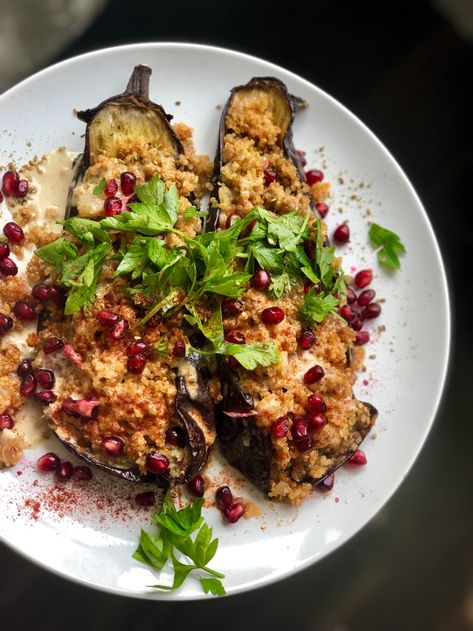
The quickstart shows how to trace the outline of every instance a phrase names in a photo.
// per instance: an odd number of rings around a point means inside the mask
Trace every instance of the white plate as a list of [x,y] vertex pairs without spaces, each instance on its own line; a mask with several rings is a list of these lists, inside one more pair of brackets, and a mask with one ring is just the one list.
[[[386,300],[380,322],[387,327],[368,347],[367,372],[361,375],[356,390],[359,398],[372,402],[379,410],[375,441],[369,438],[363,443],[369,462],[366,467],[339,470],[334,490],[324,497],[316,494],[297,510],[268,502],[256,491],[245,485],[240,493],[261,505],[263,516],[241,521],[231,527],[223,524],[217,511],[209,510],[205,513],[221,540],[213,566],[226,574],[225,586],[229,594],[248,590],[290,575],[327,555],[356,533],[385,503],[407,474],[427,435],[439,402],[448,365],[450,322],[446,279],[438,246],[422,204],[402,170],[376,137],[354,116],[330,96],[303,79],[273,64],[232,51],[198,45],[165,43],[126,46],[99,51],[62,62],[31,77],[0,97],[1,144],[0,163],[7,163],[13,156],[19,162],[62,145],[81,151],[84,126],[73,115],[74,108],[88,108],[123,90],[134,65],[142,62],[152,67],[151,96],[176,118],[194,126],[197,151],[214,155],[220,112],[217,106],[225,103],[231,88],[256,76],[274,75],[286,82],[290,91],[308,101],[309,108],[297,115],[294,131],[296,147],[306,150],[310,167],[322,167],[336,194],[328,218],[329,227],[348,218],[353,234],[351,245],[344,248],[345,266],[372,266],[376,271],[374,286]],[[33,462],[46,449],[61,450],[52,442],[27,455],[28,463],[0,472],[0,535],[4,542],[30,559],[63,576],[109,592],[148,599],[194,599],[204,597],[198,584],[190,579],[178,593],[162,594],[145,588],[156,581],[153,573],[130,558],[141,526],[148,526],[148,512],[128,508],[136,487],[100,475],[75,498],[62,497],[63,511],[47,508],[53,504],[50,480],[36,474]],[[381,271],[367,242],[368,218],[398,233],[408,249],[400,271],[391,275]],[[325,145],[323,157],[315,149]],[[39,512],[35,512],[35,501],[39,501]]]

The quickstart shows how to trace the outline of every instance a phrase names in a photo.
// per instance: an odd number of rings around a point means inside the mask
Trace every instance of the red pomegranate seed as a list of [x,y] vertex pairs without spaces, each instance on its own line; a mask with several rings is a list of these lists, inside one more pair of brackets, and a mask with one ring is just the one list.
[[273,181],[275,181],[277,176],[275,171],[269,168],[264,170],[264,182],[265,186],[269,186]]
[[0,313],[0,335],[2,335],[8,332],[13,326],[13,320],[11,317],[4,314]]
[[319,413],[325,413],[326,409],[326,404],[323,398],[316,394],[312,394],[308,396],[308,404],[312,411]]
[[354,279],[355,283],[358,288],[363,289],[371,283],[373,278],[373,274],[372,269],[365,269],[360,271],[356,274]]
[[302,150],[296,150],[296,153],[299,159],[301,167],[302,167],[306,166],[307,162],[306,157],[306,152]]
[[33,369],[32,364],[30,359],[26,358],[20,362],[20,363],[17,368],[17,374],[19,377],[23,377],[27,374],[33,373]]
[[118,185],[116,180],[114,179],[109,179],[108,181],[107,179],[105,186],[104,193],[107,198],[115,196],[118,190]]
[[29,189],[29,184],[27,180],[23,179],[20,179],[18,183],[16,190],[16,197],[20,198],[24,198],[27,194]]
[[310,450],[313,449],[314,445],[313,439],[311,435],[309,435],[305,437],[294,441],[296,447],[299,452],[302,453]]
[[227,217],[225,225],[227,229],[231,227],[239,218],[240,220],[240,215],[237,213],[230,213]]
[[237,331],[231,331],[227,333],[226,333],[224,337],[224,340],[229,343],[238,344],[244,344],[245,342],[245,337],[241,332]]
[[149,472],[158,475],[162,474],[168,470],[169,466],[169,462],[168,458],[164,455],[152,451],[147,454],[146,460],[146,467]]
[[75,350],[72,345],[68,344],[65,344],[64,349],[64,356],[70,361],[76,365],[80,365],[82,363],[83,359],[82,355]]
[[93,477],[91,468],[87,466],[74,466],[72,476],[75,481],[90,481]]
[[224,318],[235,317],[239,315],[243,310],[243,305],[240,300],[234,299],[227,299],[222,302],[222,314]]
[[372,319],[376,318],[380,315],[381,311],[381,306],[377,303],[370,303],[363,309],[362,313],[362,317],[365,319]]
[[120,177],[120,181],[121,189],[124,195],[130,196],[134,193],[134,189],[136,184],[136,178],[134,174],[130,172],[123,172]]
[[307,171],[305,175],[306,175],[306,180],[309,185],[309,186],[315,184],[315,183],[323,181],[324,177],[324,173],[320,170],[316,169],[312,169],[308,171]]
[[370,339],[369,332],[365,330],[361,330],[356,332],[355,343],[355,345],[362,345],[366,344],[369,340]]
[[186,349],[185,343],[182,341],[178,340],[174,345],[172,351],[172,355],[175,357],[185,357]]
[[322,202],[320,202],[315,205],[319,215],[321,218],[325,218],[328,213],[329,209],[329,207],[326,203]]
[[314,433],[319,431],[326,425],[328,421],[325,415],[321,413],[319,413],[315,412],[309,412],[307,419],[308,428],[310,432]]
[[301,333],[298,342],[300,346],[303,350],[308,350],[316,343],[316,338],[313,332],[309,330],[306,330]]
[[109,340],[113,342],[118,341],[124,337],[128,330],[129,326],[128,322],[125,319],[119,318],[118,322],[109,330],[108,335]]
[[366,289],[360,293],[357,299],[358,305],[363,307],[366,306],[373,301],[376,295],[375,291],[371,289]]
[[260,289],[264,289],[268,287],[271,281],[271,277],[269,273],[265,270],[259,268],[253,275],[251,279],[251,285],[255,288]]
[[37,385],[36,379],[33,374],[29,373],[21,378],[20,391],[21,394],[26,397],[31,395],[35,392]]
[[127,361],[127,369],[130,373],[137,374],[141,374],[145,367],[147,360],[146,356],[140,352],[129,357]]
[[356,450],[353,454],[348,460],[349,463],[358,466],[367,464],[367,460],[366,456],[364,452],[360,450]]
[[3,231],[9,242],[16,244],[20,243],[24,238],[24,232],[22,228],[17,224],[13,222],[9,222],[4,225]]
[[53,370],[47,369],[42,368],[34,370],[34,375],[37,381],[40,385],[42,387],[49,390],[54,386],[55,380],[55,376]]
[[347,304],[350,305],[356,302],[357,297],[354,291],[349,287],[347,289]]
[[[129,205],[136,203],[140,203],[140,201],[139,197],[135,194],[132,195],[132,196],[128,198],[127,203],[127,209],[128,211],[132,210],[131,206]],[[164,240],[165,238],[166,237],[162,234],[158,234],[160,235],[155,235],[156,237]]]
[[91,419],[96,409],[100,404],[99,400],[93,399],[83,399],[75,400],[68,396],[62,403],[62,408],[68,415],[78,417],[82,417],[85,419]]
[[271,425],[271,434],[273,438],[278,439],[282,438],[287,435],[289,428],[289,422],[287,417],[283,416],[275,420]]
[[72,477],[73,471],[73,467],[72,463],[68,461],[64,461],[59,464],[56,470],[55,476],[57,480],[63,482],[68,481]]
[[179,447],[185,447],[187,443],[186,435],[183,429],[177,426],[166,430],[165,434],[165,438],[166,442],[174,446]]
[[14,305],[13,310],[14,314],[16,315],[18,319],[28,321],[32,321],[36,319],[36,313],[33,307],[25,302],[19,301]]
[[241,368],[241,365],[237,358],[233,356],[227,356],[227,362],[231,369],[237,369]]
[[233,501],[233,496],[231,491],[228,486],[220,486],[216,491],[215,495],[217,507],[222,511],[228,508],[232,505]]
[[256,219],[255,219],[250,222],[250,224],[240,233],[239,238],[242,239],[248,238],[256,224]]
[[118,457],[122,455],[124,451],[124,441],[120,438],[116,436],[105,437],[101,442],[101,446],[102,450],[110,456],[114,457]]
[[34,397],[37,402],[43,405],[49,405],[57,400],[57,395],[51,390],[44,390],[38,393],[35,393]]
[[155,493],[152,491],[145,492],[139,493],[135,495],[135,502],[138,506],[146,508],[154,506],[155,502]]
[[324,491],[329,491],[333,488],[335,480],[335,474],[331,474],[325,478],[316,485],[319,490]]
[[2,183],[2,187],[1,189],[5,196],[14,196],[16,192],[18,184],[20,180],[18,172],[10,170],[5,172]]
[[130,356],[138,354],[146,354],[148,350],[146,343],[141,340],[135,340],[137,341],[133,342],[128,346],[126,351],[128,356]]
[[104,202],[104,213],[106,217],[112,217],[117,215],[122,212],[122,202],[119,198],[115,197],[107,197]]
[[0,243],[0,259],[3,259],[9,256],[10,252],[10,248],[7,243],[1,242]]
[[283,309],[279,307],[270,307],[262,310],[261,317],[264,324],[271,325],[275,325],[281,323],[285,318],[285,313]]
[[205,486],[204,479],[201,475],[197,475],[191,480],[187,484],[187,488],[192,495],[198,497],[203,497],[204,495]]
[[298,418],[293,421],[292,430],[292,436],[294,440],[299,440],[308,436],[308,426],[306,418]]
[[63,348],[64,344],[62,340],[56,337],[50,337],[43,342],[42,349],[45,354],[51,354]]
[[96,314],[96,318],[102,326],[110,327],[115,326],[118,322],[120,318],[117,314],[106,310],[101,310]]
[[226,520],[230,523],[235,523],[243,516],[244,512],[244,506],[239,502],[234,502],[230,507],[223,509],[223,514]]
[[361,330],[363,325],[362,321],[359,317],[355,317],[350,324],[350,325],[354,331],[359,331]]
[[56,454],[52,452],[48,452],[39,458],[37,462],[37,466],[41,472],[49,472],[56,471],[59,466],[60,462],[59,458]]
[[14,424],[14,420],[13,419],[8,413],[4,412],[3,414],[0,414],[0,431],[13,428]]
[[325,372],[323,367],[319,365],[315,365],[309,369],[304,375],[303,379],[306,384],[310,385],[318,381],[325,376]]
[[18,268],[15,262],[11,258],[7,257],[0,260],[0,273],[6,276],[15,276],[18,272]]
[[33,298],[41,302],[45,302],[49,300],[50,294],[50,287],[45,284],[38,284],[33,287],[32,292]]
[[52,285],[49,289],[49,300],[53,302],[59,306],[64,306],[66,299],[66,290],[62,287],[58,285]]
[[346,320],[348,322],[349,322],[353,321],[356,316],[353,310],[350,306],[350,305],[347,304],[340,307],[339,312],[340,316]]
[[349,241],[350,237],[350,230],[348,224],[340,224],[335,230],[333,234],[333,238],[337,244],[345,244]]

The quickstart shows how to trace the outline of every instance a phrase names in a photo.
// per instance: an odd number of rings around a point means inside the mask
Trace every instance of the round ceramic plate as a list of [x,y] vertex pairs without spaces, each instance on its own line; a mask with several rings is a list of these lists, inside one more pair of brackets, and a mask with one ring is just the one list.
[[[352,242],[340,250],[347,271],[373,266],[378,296],[384,298],[382,318],[371,326],[372,340],[367,347],[366,367],[355,388],[358,398],[371,402],[380,410],[377,425],[363,445],[369,465],[356,468],[346,466],[337,472],[333,491],[324,495],[316,493],[297,509],[270,502],[232,471],[230,475],[240,494],[259,506],[262,515],[225,526],[217,510],[207,509],[204,514],[221,541],[212,566],[226,574],[225,585],[228,594],[250,590],[296,572],[333,551],[366,524],[391,496],[411,467],[427,435],[439,402],[447,370],[450,327],[446,280],[440,253],[424,208],[403,171],[376,137],[342,105],[307,81],[271,63],[228,50],[196,45],[163,43],[126,46],[99,51],[60,63],[31,77],[0,97],[1,144],[0,164],[14,159],[19,163],[63,145],[78,152],[82,149],[84,128],[72,111],[92,107],[111,95],[122,92],[135,64],[144,63],[152,67],[151,96],[178,120],[192,125],[198,152],[214,155],[220,114],[231,88],[256,76],[275,76],[286,83],[290,91],[306,100],[309,106],[297,115],[294,127],[295,146],[307,152],[308,168],[322,168],[334,192],[327,220],[330,230],[341,220],[350,221]],[[39,454],[52,448],[64,455],[52,438],[34,450],[28,450],[20,466],[0,472],[0,536],[5,543],[43,567],[86,585],[123,595],[151,599],[193,599],[205,597],[197,581],[188,580],[179,591],[165,595],[146,587],[157,582],[155,574],[131,558],[141,527],[150,527],[148,511],[134,508],[131,499],[138,490],[133,485],[96,473],[94,482],[74,492],[71,485],[58,488],[45,476],[38,476],[34,463]],[[368,221],[374,221],[399,234],[407,249],[400,271],[390,274],[381,269],[368,242]],[[217,453],[213,456],[209,474],[218,476],[223,463]],[[170,580],[165,572],[160,582]]]

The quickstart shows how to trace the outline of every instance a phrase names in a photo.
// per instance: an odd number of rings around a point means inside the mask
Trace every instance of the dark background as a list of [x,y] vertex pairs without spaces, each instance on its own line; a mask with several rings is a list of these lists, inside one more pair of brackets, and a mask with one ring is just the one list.
[[[356,631],[403,629],[445,631],[473,629],[472,425],[471,398],[467,393],[472,374],[472,343],[467,331],[471,310],[471,219],[468,214],[473,157],[469,122],[473,107],[467,95],[472,76],[471,49],[473,6],[468,0],[428,2],[343,2],[335,0],[290,3],[278,8],[274,2],[221,2],[110,0],[89,28],[53,61],[114,44],[144,41],[192,41],[234,48],[276,62],[310,80],[344,103],[377,134],[403,166],[423,201],[440,242],[449,275],[455,325],[449,381],[436,422],[419,459],[398,492],[363,531],[329,557],[288,580],[244,595],[195,603],[156,603],[125,599],[82,588],[46,573],[4,547],[0,548],[0,620],[13,629],[110,629],[143,630],[163,628],[240,630],[269,629]],[[463,18],[456,22],[439,9],[437,5],[464,6]],[[428,319],[429,312],[417,316]]]

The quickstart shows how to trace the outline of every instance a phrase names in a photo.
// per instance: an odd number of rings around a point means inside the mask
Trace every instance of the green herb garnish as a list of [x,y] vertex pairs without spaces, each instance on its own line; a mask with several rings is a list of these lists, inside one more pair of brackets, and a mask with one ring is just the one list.
[[310,289],[305,296],[304,305],[300,311],[300,315],[302,319],[318,323],[322,322],[328,315],[335,313],[340,301],[332,295],[323,293],[317,294],[314,289]]
[[369,230],[369,238],[372,246],[379,249],[377,253],[379,263],[390,270],[400,269],[400,264],[399,255],[404,254],[406,250],[398,235],[391,231],[382,227],[378,224],[372,223]]
[[102,195],[105,190],[106,184],[106,179],[104,178],[103,177],[99,184],[94,187],[93,190],[93,194],[97,196],[98,196]]

